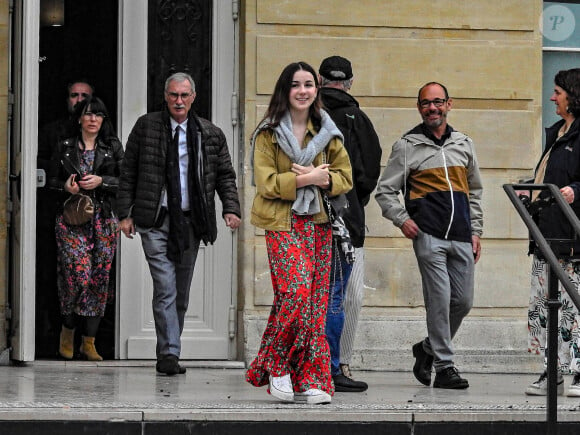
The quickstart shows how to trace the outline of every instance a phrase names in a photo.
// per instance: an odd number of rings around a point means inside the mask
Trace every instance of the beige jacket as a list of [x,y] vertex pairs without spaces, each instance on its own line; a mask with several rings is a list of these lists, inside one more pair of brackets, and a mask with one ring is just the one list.
[[[296,198],[296,174],[291,171],[292,163],[288,156],[281,149],[272,130],[265,130],[258,134],[255,141],[254,158],[254,176],[256,187],[256,193],[253,203],[251,215],[251,223],[256,226],[270,231],[291,231],[291,209],[293,202]],[[353,185],[350,161],[347,152],[339,138],[335,138],[329,142],[323,153],[318,154],[312,164],[316,167],[324,163],[330,163],[331,187],[327,196],[332,197],[350,191]],[[314,222],[318,224],[329,222],[322,201],[322,195],[320,195],[320,212],[313,216]],[[310,120],[305,141],[307,144],[316,133]]]

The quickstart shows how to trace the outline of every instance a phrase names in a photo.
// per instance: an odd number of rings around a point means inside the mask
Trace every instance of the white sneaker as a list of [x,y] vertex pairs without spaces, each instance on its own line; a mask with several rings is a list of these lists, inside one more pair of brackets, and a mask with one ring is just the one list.
[[576,373],[573,378],[572,384],[570,386],[567,393],[567,396],[572,397],[580,397],[580,373]]
[[[525,391],[525,395],[540,396],[547,396],[548,382],[547,373],[548,372],[544,371],[538,380],[529,385]],[[563,395],[564,391],[564,380],[562,374],[558,372],[557,381],[557,395]],[[578,388],[580,394],[580,384]]]
[[331,403],[331,396],[327,393],[323,392],[322,390],[316,389],[309,389],[309,390],[302,392],[295,393],[295,397],[297,402],[301,402],[309,404],[327,404]]
[[286,402],[294,402],[294,393],[290,373],[280,377],[274,377],[270,374],[269,381],[269,393],[280,400]]

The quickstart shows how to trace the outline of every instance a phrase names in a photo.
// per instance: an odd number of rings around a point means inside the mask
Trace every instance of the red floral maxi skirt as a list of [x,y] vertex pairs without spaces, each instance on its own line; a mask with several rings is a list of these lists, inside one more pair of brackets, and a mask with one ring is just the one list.
[[258,354],[246,373],[246,381],[255,386],[262,386],[269,383],[269,374],[276,377],[290,373],[295,391],[300,392],[315,388],[332,394],[334,390],[331,379],[330,366],[330,352],[325,333],[325,327],[328,296],[331,253],[331,232],[329,224],[314,224],[310,216],[292,216],[292,231],[265,231],[274,297],[271,311]]

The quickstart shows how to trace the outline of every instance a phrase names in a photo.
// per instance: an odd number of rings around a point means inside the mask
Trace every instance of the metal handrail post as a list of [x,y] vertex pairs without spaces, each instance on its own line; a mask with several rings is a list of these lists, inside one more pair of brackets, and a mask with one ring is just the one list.
[[548,276],[548,299],[547,303],[548,307],[547,341],[548,345],[547,367],[548,379],[547,404],[547,431],[548,435],[557,435],[557,391],[558,369],[557,365],[558,353],[558,313],[561,306],[558,296],[558,279],[553,267],[549,267]]
[[576,238],[580,237],[580,221],[570,206],[564,199],[560,192],[558,187],[552,184],[504,184],[504,190],[528,229],[536,245],[540,250],[548,266],[548,322],[547,341],[548,351],[547,372],[548,376],[547,407],[547,434],[552,435],[557,435],[558,431],[557,420],[557,384],[558,374],[557,370],[558,346],[558,312],[561,305],[558,296],[558,283],[560,282],[565,289],[575,305],[580,309],[580,298],[574,286],[562,268],[558,259],[531,216],[530,212],[516,193],[516,190],[524,191],[537,190],[549,190],[552,198],[565,216],[574,230]]

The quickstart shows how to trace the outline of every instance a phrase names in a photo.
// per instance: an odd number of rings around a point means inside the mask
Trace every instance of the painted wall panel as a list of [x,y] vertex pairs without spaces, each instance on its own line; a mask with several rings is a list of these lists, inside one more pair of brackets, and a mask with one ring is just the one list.
[[[457,130],[466,133],[473,139],[481,168],[532,169],[538,160],[540,148],[536,142],[539,129],[534,121],[536,113],[530,111],[510,110],[483,110],[469,109],[470,101],[462,101],[461,106],[468,109],[453,109],[449,115],[448,122]],[[372,107],[361,107],[373,122],[383,148],[382,165],[386,164],[393,143],[397,140],[406,132],[421,122],[420,115],[415,107],[416,98],[408,101],[405,107],[388,108]],[[449,92],[455,91],[450,87]]]
[[362,0],[352,1],[320,0],[313,2],[309,0],[297,0],[289,2],[285,0],[257,0],[257,23],[325,25],[332,26],[360,26],[371,27],[378,26],[458,29],[469,30],[482,29],[531,31],[537,21],[535,8],[529,0],[488,1],[472,0],[464,0],[450,8],[448,0],[413,0],[405,2],[403,8],[401,0]]
[[[542,42],[539,28],[542,0],[467,0],[460,2],[449,0],[316,1],[251,0],[246,2],[245,53],[246,140],[262,115],[279,74],[288,63],[303,59],[317,69],[322,59],[330,54],[339,54],[351,59],[355,77],[352,92],[375,125],[383,148],[382,166],[386,164],[393,142],[421,120],[415,106],[418,87],[429,81],[440,81],[448,86],[455,104],[448,120],[453,127],[470,135],[475,142],[484,182],[484,222],[483,256],[476,268],[475,305],[457,339],[458,360],[474,370],[482,370],[482,359],[473,355],[485,355],[486,368],[502,371],[507,367],[530,368],[529,359],[525,351],[525,320],[529,288],[530,259],[527,255],[527,231],[502,189],[502,185],[529,176],[540,154],[542,137]],[[411,245],[392,224],[382,217],[374,197],[367,207],[366,275],[364,307],[352,363],[355,368],[380,367],[384,369],[407,370],[410,345],[426,333],[421,283]],[[247,307],[244,317],[247,357],[252,357],[264,326],[272,295],[263,231],[248,228],[247,260],[255,263],[243,269],[252,273],[252,287],[245,296]],[[391,349],[409,349],[408,355],[384,363],[384,354]],[[484,339],[475,343],[461,338],[483,328],[490,333]],[[246,209],[249,214],[254,188],[245,191]],[[246,155],[246,175],[250,172]]]
[[[453,92],[454,98],[534,100],[541,85],[541,62],[537,54],[537,48],[533,43],[503,44],[497,42],[430,39],[424,40],[385,38],[381,39],[367,38],[342,38],[283,36],[267,36],[259,35],[257,39],[256,90],[258,94],[270,94],[279,74],[288,63],[303,59],[317,69],[322,59],[332,53],[338,53],[350,59],[355,68],[364,69],[364,74],[358,73],[356,85],[357,95],[379,97],[403,97],[416,98],[418,86],[433,80],[446,83]],[[529,60],[536,58],[536,62]]]

